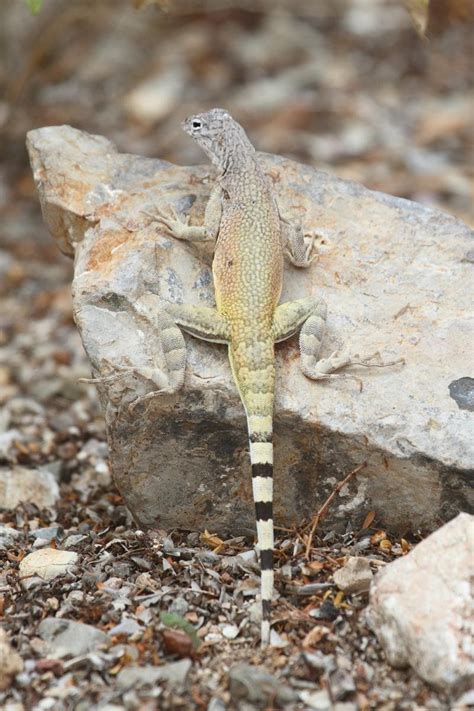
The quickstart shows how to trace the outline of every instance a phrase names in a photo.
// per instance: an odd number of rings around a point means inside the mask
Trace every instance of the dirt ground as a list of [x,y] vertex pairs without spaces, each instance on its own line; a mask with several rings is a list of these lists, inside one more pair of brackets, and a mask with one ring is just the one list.
[[[333,586],[332,575],[350,554],[366,555],[374,573],[417,542],[394,540],[367,511],[366,521],[350,521],[343,537],[318,527],[306,555],[310,521],[297,530],[279,531],[275,647],[263,654],[259,649],[254,597],[259,579],[251,542],[240,539],[222,541],[205,532],[137,532],[113,485],[108,467],[104,426],[94,388],[77,382],[91,374],[71,315],[71,262],[58,251],[44,228],[25,149],[25,133],[35,127],[66,123],[113,140],[121,150],[186,164],[205,161],[178,125],[187,114],[215,106],[227,107],[247,129],[258,150],[280,153],[376,189],[435,206],[474,224],[472,138],[473,75],[472,29],[458,25],[431,42],[421,41],[401,3],[394,0],[338,0],[331,2],[172,2],[134,10],[131,1],[45,0],[41,13],[33,18],[20,0],[0,5],[0,407],[0,467],[48,468],[60,484],[60,499],[47,510],[26,503],[0,513],[0,522],[12,531],[13,543],[0,546],[0,617],[24,663],[12,686],[0,692],[0,707],[14,711],[34,709],[207,709],[217,711],[227,708],[354,709],[450,709],[450,704],[407,670],[391,670],[364,619],[365,596],[344,596]],[[37,628],[42,619],[53,617],[89,624],[107,633],[109,645],[51,662]],[[45,545],[79,552],[80,565],[67,575],[26,591],[19,583],[18,565],[26,554]],[[149,684],[127,680],[122,671],[137,666],[168,666],[179,660],[191,660],[187,678]],[[234,667],[243,661],[272,673],[273,681],[251,678],[253,699]]]

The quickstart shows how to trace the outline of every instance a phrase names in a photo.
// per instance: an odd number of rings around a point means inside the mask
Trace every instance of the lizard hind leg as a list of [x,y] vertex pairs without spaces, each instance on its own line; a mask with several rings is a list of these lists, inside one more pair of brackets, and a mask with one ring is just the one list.
[[299,341],[301,370],[309,378],[315,380],[327,380],[337,378],[353,378],[361,384],[360,378],[352,374],[343,374],[335,372],[352,365],[356,365],[369,368],[376,367],[389,367],[402,364],[405,360],[382,361],[378,352],[364,358],[357,354],[351,355],[345,350],[333,352],[328,358],[319,359],[319,354],[324,333],[327,309],[325,302],[314,297],[285,303],[277,307],[274,316],[274,335],[276,343],[282,341],[292,336],[301,328]]
[[173,304],[168,304],[166,308],[167,311],[174,321],[182,330],[199,339],[219,343],[227,343],[230,341],[231,333],[230,325],[225,317],[213,308],[197,305]]

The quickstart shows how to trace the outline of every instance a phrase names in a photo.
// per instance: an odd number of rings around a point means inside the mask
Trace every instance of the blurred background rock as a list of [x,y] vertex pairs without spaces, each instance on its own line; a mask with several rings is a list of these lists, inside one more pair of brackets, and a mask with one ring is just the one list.
[[[0,2],[0,296],[3,302],[0,311],[0,405],[18,394],[78,409],[78,392],[88,393],[86,411],[70,418],[91,423],[90,400],[93,389],[76,386],[77,376],[87,374],[86,360],[72,322],[69,293],[72,264],[58,253],[43,224],[24,145],[26,132],[34,127],[66,123],[113,140],[121,150],[183,163],[205,162],[204,156],[180,129],[180,121],[189,113],[217,106],[228,108],[245,126],[258,149],[286,155],[373,188],[444,209],[472,224],[474,220],[472,194],[473,36],[470,24],[438,22],[428,41],[420,38],[401,0],[261,0],[233,2],[223,0],[150,2],[141,0],[44,0],[39,14],[31,15],[24,0]],[[449,0],[455,4],[472,4],[472,0]]]

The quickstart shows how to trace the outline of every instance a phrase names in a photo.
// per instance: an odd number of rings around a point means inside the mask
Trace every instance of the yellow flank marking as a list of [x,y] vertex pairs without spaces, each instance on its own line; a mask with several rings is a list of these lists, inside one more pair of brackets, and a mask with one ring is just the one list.
[[264,433],[272,432],[272,416],[262,415],[248,415],[248,424],[249,432],[266,432]]

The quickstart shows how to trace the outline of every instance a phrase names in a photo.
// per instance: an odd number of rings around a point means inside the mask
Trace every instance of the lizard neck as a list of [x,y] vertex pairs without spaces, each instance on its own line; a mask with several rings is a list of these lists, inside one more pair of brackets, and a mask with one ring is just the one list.
[[224,157],[224,161],[221,167],[223,171],[223,176],[227,176],[231,174],[242,173],[246,173],[258,171],[258,166],[256,158],[256,152],[252,147],[249,151],[247,147],[241,146],[243,147],[236,147]]
[[203,146],[214,164],[221,170],[223,176],[228,176],[236,173],[251,172],[258,170],[257,157],[256,151],[242,128],[236,123],[227,134],[214,142],[211,146],[207,147]]

